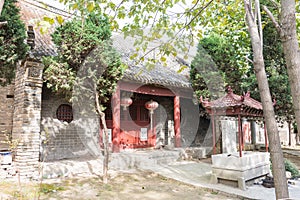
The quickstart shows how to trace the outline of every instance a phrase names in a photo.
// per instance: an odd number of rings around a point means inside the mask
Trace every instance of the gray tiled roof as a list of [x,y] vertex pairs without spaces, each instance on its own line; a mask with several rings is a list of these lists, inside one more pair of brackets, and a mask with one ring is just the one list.
[[[123,80],[126,80],[140,82],[146,84],[156,84],[164,86],[187,88],[191,87],[188,77],[189,71],[185,69],[182,73],[177,73],[177,72],[181,66],[176,57],[171,56],[167,58],[167,66],[165,67],[158,61],[157,61],[154,69],[147,70],[143,63],[138,62],[138,64],[136,64],[135,60],[130,59],[130,55],[132,55],[135,49],[133,44],[135,38],[129,37],[124,38],[123,34],[114,34],[112,38],[114,47],[121,53],[123,62],[124,62],[130,67],[125,72]],[[150,57],[155,57],[155,52],[148,54],[145,60]],[[156,43],[149,43],[149,49],[155,47]],[[140,56],[143,56],[143,53],[140,53]]]
[[[113,40],[114,46],[122,55],[123,62],[124,62],[130,67],[125,72],[123,79],[125,81],[138,82],[138,83],[159,85],[167,87],[191,88],[189,80],[189,70],[187,69],[180,73],[176,72],[180,68],[181,64],[187,64],[191,61],[185,61],[178,57],[167,57],[167,67],[163,67],[161,63],[157,63],[154,69],[148,71],[143,64],[134,64],[135,62],[130,59],[130,52],[134,52],[134,38],[127,37],[125,40],[122,34],[113,34]],[[60,15],[66,18],[71,18],[70,14],[54,7],[48,6],[32,0],[20,0],[18,4],[21,9],[21,16],[26,25],[35,25],[36,22],[40,20],[45,16],[53,16]],[[54,31],[54,27],[51,27],[48,34],[41,34],[39,30],[35,28],[35,48],[31,52],[32,57],[39,59],[43,56],[51,56],[56,55],[56,51],[55,46],[51,40],[50,34]],[[151,48],[159,43],[150,43],[148,48]],[[155,56],[151,54],[147,56]]]
[[52,42],[50,34],[54,31],[54,27],[50,27],[49,29],[49,33],[47,34],[42,34],[36,24],[46,16],[52,16],[61,15],[66,18],[71,16],[66,12],[58,9],[32,0],[21,0],[17,2],[20,9],[21,15],[21,19],[25,22],[26,26],[31,25],[35,26],[35,48],[30,52],[32,56],[39,59],[43,56],[51,56],[56,55],[56,52],[54,43]]

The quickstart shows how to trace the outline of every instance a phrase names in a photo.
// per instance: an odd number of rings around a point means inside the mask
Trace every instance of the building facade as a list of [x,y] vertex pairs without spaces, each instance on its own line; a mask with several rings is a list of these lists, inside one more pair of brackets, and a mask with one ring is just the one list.
[[[102,133],[101,122],[95,111],[93,98],[87,99],[81,99],[82,94],[73,94],[78,96],[77,100],[70,102],[65,97],[54,93],[46,87],[43,78],[43,66],[41,62],[41,56],[52,56],[56,54],[54,45],[51,40],[50,34],[42,34],[36,29],[33,36],[32,48],[26,59],[17,66],[15,82],[10,85],[1,88],[0,137],[2,141],[15,141],[16,145],[13,150],[15,163],[21,175],[31,177],[37,170],[39,160],[54,160],[101,155]],[[121,52],[123,59],[129,66],[111,99],[105,106],[106,120],[109,132],[110,151],[119,152],[127,149],[142,148],[183,147],[190,145],[193,141],[198,128],[198,106],[193,103],[193,92],[187,75],[176,73],[176,68],[162,66],[158,64],[154,70],[148,71],[141,65],[134,65],[130,62],[128,52],[132,51],[133,44],[130,39],[124,40],[123,36],[114,36],[113,40],[116,48]],[[50,6],[46,7],[35,1],[27,0],[20,0],[18,4],[21,10],[22,18],[30,30],[34,23],[46,16],[59,15],[69,17],[68,13]],[[157,102],[157,108],[152,112],[146,108],[145,104],[150,101]],[[9,150],[9,142],[2,142],[0,146],[1,150]],[[124,98],[130,98],[131,104],[127,106],[123,105]],[[175,57],[171,64],[180,66]]]

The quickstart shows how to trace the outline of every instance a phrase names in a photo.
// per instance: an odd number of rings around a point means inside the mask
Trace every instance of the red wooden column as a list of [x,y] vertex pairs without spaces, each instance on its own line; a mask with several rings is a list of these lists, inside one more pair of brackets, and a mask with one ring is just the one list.
[[216,153],[216,138],[215,127],[215,123],[214,114],[211,115],[212,128],[212,132],[213,146],[213,155],[217,154]]
[[265,140],[265,144],[266,152],[268,152],[268,137],[267,133],[266,124],[264,120],[264,132]]
[[239,146],[239,156],[242,157],[242,147],[243,149],[242,144],[242,136],[243,138],[242,133],[242,126],[241,117],[242,116],[238,115],[238,132]]
[[241,141],[242,151],[246,150],[245,149],[245,137],[243,125],[243,121],[241,118]]
[[181,143],[180,126],[180,98],[179,96],[175,96],[174,99],[174,122],[175,138],[175,147],[181,147]]
[[116,91],[113,95],[112,98],[112,117],[113,121],[112,126],[112,141],[113,145],[112,150],[114,152],[119,152],[120,150],[119,146],[120,142],[120,105],[120,89],[118,85]]

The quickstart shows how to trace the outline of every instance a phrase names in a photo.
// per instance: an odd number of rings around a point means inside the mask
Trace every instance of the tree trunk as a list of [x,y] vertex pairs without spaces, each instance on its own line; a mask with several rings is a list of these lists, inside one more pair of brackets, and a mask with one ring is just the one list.
[[101,115],[101,120],[103,127],[104,131],[103,138],[104,154],[103,167],[103,183],[107,184],[108,182],[108,170],[109,156],[108,139],[108,133],[106,123],[105,117],[105,113],[101,112],[100,117]]
[[100,117],[101,122],[103,127],[103,131],[104,131],[102,138],[103,137],[104,156],[103,165],[103,183],[106,184],[108,183],[108,170],[109,156],[108,139],[108,131],[106,122],[105,117],[105,113],[101,111],[100,105],[99,102],[99,94],[97,90],[95,89],[97,88],[95,84],[94,88],[95,96],[96,108],[98,113]]
[[256,22],[249,1],[245,0],[244,1],[245,4],[246,18],[250,35],[253,52],[253,62],[257,80],[264,113],[264,117],[267,129],[271,158],[273,169],[276,198],[281,199],[288,198],[289,196],[286,178],[285,168],[283,160],[283,155],[281,147],[280,142],[279,134],[276,121],[275,116],[272,99],[270,93],[269,87],[265,70],[263,55],[263,51],[261,46],[261,42],[262,38],[260,38]]
[[[4,4],[4,0],[0,0],[0,15],[1,15]],[[7,21],[3,21],[5,22],[0,22],[0,28],[3,28],[1,27],[7,24]]]
[[4,0],[0,0],[0,15],[1,15],[4,3]]
[[287,145],[291,146],[292,141],[291,143],[292,138],[291,140],[292,136],[291,127],[291,121],[288,121],[288,130],[289,140],[289,144]]
[[285,58],[290,85],[293,102],[293,104],[297,126],[300,127],[300,101],[299,103],[300,97],[300,62],[299,47],[298,43],[296,30],[295,5],[295,0],[281,0],[281,16],[280,21],[281,27],[280,36],[282,41]]

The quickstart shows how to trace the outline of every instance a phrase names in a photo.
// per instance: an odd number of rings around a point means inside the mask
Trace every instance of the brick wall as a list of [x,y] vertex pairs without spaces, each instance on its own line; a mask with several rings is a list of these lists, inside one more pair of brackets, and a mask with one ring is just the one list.
[[194,105],[191,99],[181,98],[180,97],[181,117],[181,125],[180,123],[181,129],[181,141],[182,147],[187,147],[191,146],[194,141],[195,140],[198,129],[199,123],[199,110],[198,105]]
[[[41,133],[43,141],[42,146],[42,159],[47,161],[52,160],[56,160],[70,158],[88,157],[94,155],[99,155],[99,146],[98,142],[99,130],[97,127],[99,127],[99,123],[96,121],[90,121],[95,127],[90,129],[88,126],[83,126],[88,122],[74,114],[74,119],[71,123],[61,121],[57,119],[56,112],[58,108],[61,104],[73,105],[66,101],[63,97],[53,93],[48,89],[44,87],[43,91],[42,106],[42,110]],[[73,113],[77,110],[73,108]]]
[[13,113],[14,105],[13,107],[14,99],[14,84],[13,84],[2,87],[0,85],[0,142],[0,151],[6,150],[10,149],[7,143],[7,137],[11,136],[12,129]]
[[38,171],[38,166],[40,146],[40,129],[41,107],[42,78],[42,73],[43,67],[40,63],[27,61],[22,65],[18,65],[16,72],[15,86],[14,99],[14,106],[13,123],[12,136],[13,140],[17,140],[18,143],[15,154],[15,163],[22,177],[33,177]]

